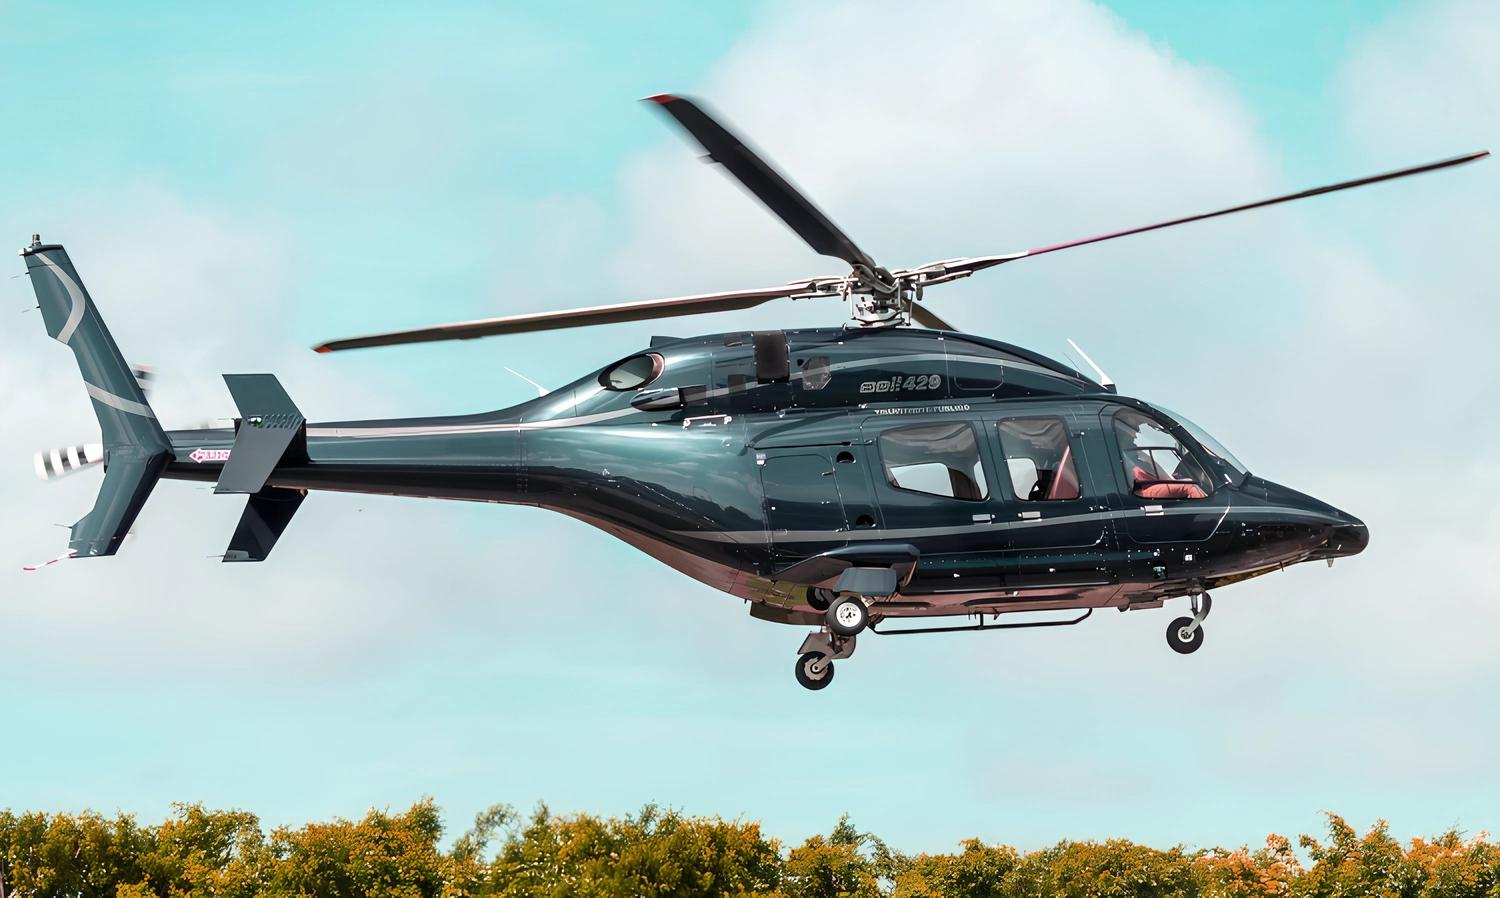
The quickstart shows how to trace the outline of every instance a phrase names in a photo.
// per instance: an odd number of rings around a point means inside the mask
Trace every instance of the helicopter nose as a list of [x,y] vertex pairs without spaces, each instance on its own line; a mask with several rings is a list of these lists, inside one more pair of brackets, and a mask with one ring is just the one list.
[[1323,549],[1318,554],[1323,557],[1332,558],[1356,555],[1363,551],[1369,543],[1368,529],[1364,523],[1351,515],[1340,512],[1339,516],[1347,520],[1332,527]]
[[[1241,488],[1249,495],[1275,506],[1297,509],[1299,513],[1294,520],[1285,522],[1285,528],[1296,537],[1297,545],[1293,547],[1307,553],[1306,559],[1326,560],[1359,554],[1368,546],[1368,528],[1360,519],[1312,496],[1257,477],[1250,477]],[[1309,514],[1317,522],[1309,525],[1305,523]]]

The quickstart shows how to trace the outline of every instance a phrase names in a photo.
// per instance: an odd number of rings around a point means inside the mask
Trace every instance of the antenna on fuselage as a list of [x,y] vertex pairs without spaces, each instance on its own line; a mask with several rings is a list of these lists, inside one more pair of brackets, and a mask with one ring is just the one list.
[[529,384],[537,390],[539,397],[543,397],[547,395],[549,391],[540,384],[517,371],[507,366],[502,366],[508,372]]
[[1088,356],[1089,355],[1070,338],[1066,338],[1069,344],[1097,374],[1099,383],[1109,392],[1117,392],[1115,382]]

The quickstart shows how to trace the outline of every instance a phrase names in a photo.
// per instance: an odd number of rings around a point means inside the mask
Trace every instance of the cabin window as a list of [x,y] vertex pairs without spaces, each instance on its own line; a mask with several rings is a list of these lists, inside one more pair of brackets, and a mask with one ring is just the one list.
[[1075,455],[1064,420],[1058,416],[1004,419],[997,424],[1001,447],[1015,496],[1022,501],[1054,501],[1078,499],[1081,495]]
[[938,423],[891,428],[880,435],[879,446],[887,481],[898,489],[963,500],[976,501],[987,498],[987,487],[974,429],[968,423]]
[[663,357],[656,353],[644,353],[623,360],[605,369],[599,377],[599,384],[607,390],[621,392],[639,389],[649,384],[659,376],[664,367]]
[[1213,488],[1207,470],[1162,424],[1139,412],[1127,410],[1115,415],[1114,428],[1121,451],[1127,482],[1132,493],[1143,499],[1204,499]]

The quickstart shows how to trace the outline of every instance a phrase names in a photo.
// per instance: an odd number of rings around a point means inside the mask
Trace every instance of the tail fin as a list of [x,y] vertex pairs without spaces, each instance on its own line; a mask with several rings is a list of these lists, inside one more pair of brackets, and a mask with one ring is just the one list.
[[62,246],[41,244],[34,236],[32,245],[22,251],[48,334],[72,349],[103,434],[105,476],[93,511],[71,527],[70,552],[80,557],[111,555],[117,550],[171,457],[171,444],[150,407],[133,370],[124,360]]

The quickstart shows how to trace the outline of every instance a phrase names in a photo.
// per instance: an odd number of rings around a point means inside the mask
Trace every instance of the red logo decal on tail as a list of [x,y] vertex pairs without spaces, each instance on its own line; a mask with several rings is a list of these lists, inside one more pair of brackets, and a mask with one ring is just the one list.
[[213,449],[197,448],[188,456],[194,463],[216,462],[227,462],[231,453],[231,449]]

